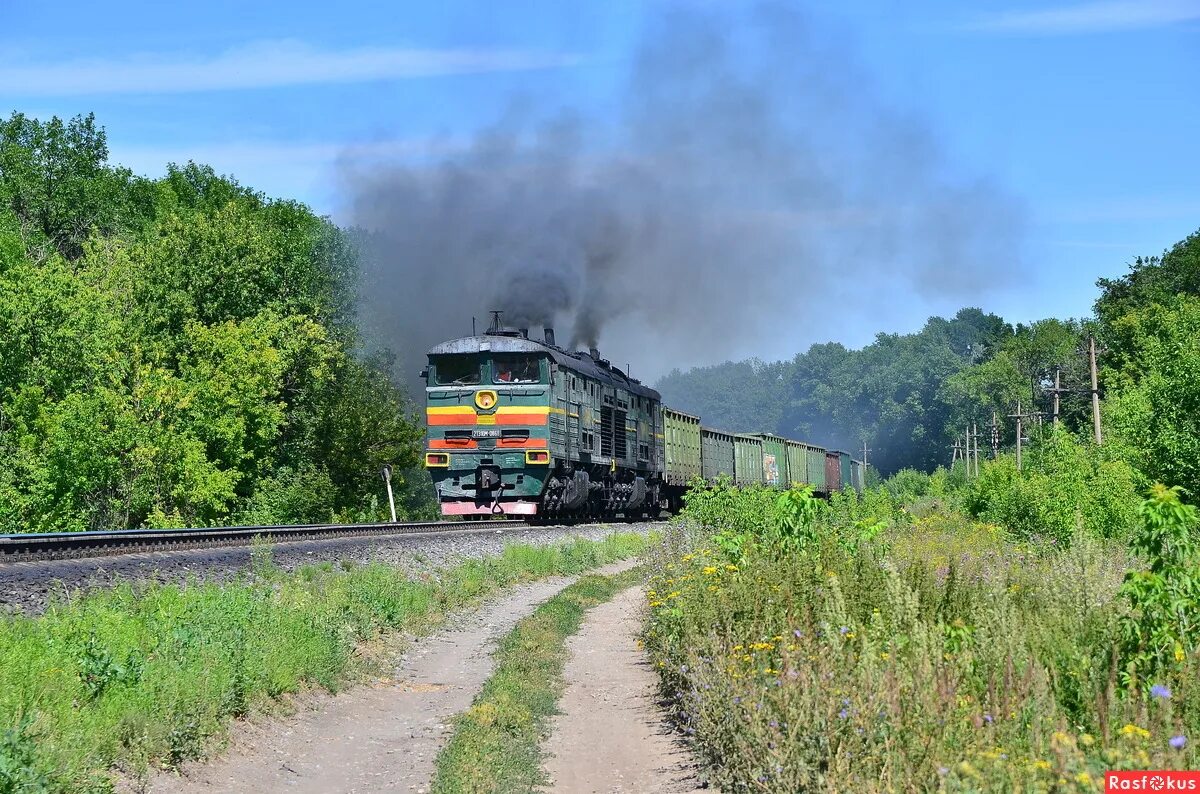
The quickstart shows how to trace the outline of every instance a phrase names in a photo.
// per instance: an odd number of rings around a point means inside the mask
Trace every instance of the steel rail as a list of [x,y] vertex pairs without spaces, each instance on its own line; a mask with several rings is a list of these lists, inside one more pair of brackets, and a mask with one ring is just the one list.
[[274,542],[309,540],[337,537],[381,535],[399,535],[467,531],[483,531],[525,525],[523,520],[500,519],[484,521],[443,521],[395,523],[256,526],[175,529],[141,529],[102,531],[0,535],[0,563],[116,555],[197,548],[246,545],[258,538]]

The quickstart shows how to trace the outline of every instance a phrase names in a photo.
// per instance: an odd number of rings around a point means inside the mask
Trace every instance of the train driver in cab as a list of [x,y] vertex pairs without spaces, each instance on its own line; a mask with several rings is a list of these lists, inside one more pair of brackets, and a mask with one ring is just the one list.
[[496,383],[536,383],[539,378],[539,365],[537,359],[523,357],[515,359],[497,358],[496,363]]

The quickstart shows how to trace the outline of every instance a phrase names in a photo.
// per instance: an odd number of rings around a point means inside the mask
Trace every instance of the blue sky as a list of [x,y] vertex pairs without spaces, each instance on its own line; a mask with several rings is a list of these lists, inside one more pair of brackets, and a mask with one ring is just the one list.
[[[346,207],[334,166],[349,151],[400,159],[424,157],[432,142],[463,140],[519,103],[576,110],[600,119],[618,105],[638,39],[657,4],[610,0],[492,3],[324,2],[252,3],[212,0],[206,4],[0,0],[0,109],[44,117],[93,111],[108,130],[112,159],[153,176],[169,161],[201,160],[270,195],[300,198],[321,212],[343,219]],[[930,132],[948,168],[961,182],[985,181],[1020,204],[1026,217],[1024,274],[1018,287],[980,295],[978,303],[1015,321],[1085,314],[1094,298],[1096,277],[1119,275],[1137,254],[1153,254],[1200,227],[1200,0],[1107,0],[1103,2],[901,2],[870,0],[854,4],[802,4],[817,29],[848,50],[856,78],[888,108]],[[928,315],[955,307],[916,301],[838,331],[840,341],[861,345],[878,330],[911,331]],[[809,333],[739,353],[785,356],[817,340]]]

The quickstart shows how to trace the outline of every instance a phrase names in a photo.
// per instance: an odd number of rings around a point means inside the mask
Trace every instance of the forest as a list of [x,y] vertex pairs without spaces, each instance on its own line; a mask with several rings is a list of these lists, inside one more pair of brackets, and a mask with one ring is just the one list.
[[169,165],[163,178],[149,180],[109,163],[105,133],[92,116],[42,122],[18,113],[0,123],[0,533],[377,519],[386,502],[379,471],[384,462],[409,472],[401,483],[406,511],[420,511],[427,481],[415,464],[423,430],[384,353],[367,349],[355,325],[356,256],[353,236],[296,202],[271,199],[197,164]]
[[[1098,343],[1105,458],[1125,460],[1144,482],[1161,481],[1200,494],[1200,277],[1200,235],[1198,231],[1159,255],[1137,258],[1124,277],[1100,281],[1094,316],[1081,319],[1045,319],[1025,326],[975,308],[963,308],[952,318],[932,317],[916,334],[878,334],[873,343],[855,351],[835,342],[816,344],[787,362],[742,361],[670,373],[656,385],[666,403],[701,415],[708,423],[745,432],[768,431],[854,452],[868,445],[870,462],[885,476],[907,468],[928,471],[951,462],[952,446],[973,422],[980,428],[983,455],[990,455],[992,420],[999,417],[999,444],[1006,450],[1015,446],[1015,424],[1010,418],[1020,401],[1022,412],[1051,419],[1055,373],[1059,370],[1061,422],[1087,444],[1092,426],[1087,340],[1092,335]],[[1037,431],[1037,416],[1025,421]]]

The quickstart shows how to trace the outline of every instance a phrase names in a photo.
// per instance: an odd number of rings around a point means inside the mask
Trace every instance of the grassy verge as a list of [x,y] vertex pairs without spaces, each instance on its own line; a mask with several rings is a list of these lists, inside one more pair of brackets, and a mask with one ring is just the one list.
[[[1130,610],[1125,572],[1143,566],[1124,545],[1077,536],[1067,548],[1014,543],[1000,527],[941,512],[916,518],[899,511],[865,515],[853,505],[820,506],[803,526],[762,508],[763,494],[723,495],[706,518],[721,531],[678,526],[650,556],[648,648],[682,727],[708,761],[712,782],[726,791],[1102,791],[1105,769],[1194,769],[1200,761],[1200,666],[1194,629],[1167,643],[1160,662],[1148,665],[1129,650],[1129,626],[1169,626],[1175,614]],[[744,510],[753,516],[752,526],[737,517]]]
[[600,542],[578,540],[555,546],[510,545],[499,556],[465,562],[414,581],[394,567],[376,564],[336,571],[332,565],[307,567],[289,575],[270,564],[269,551],[257,550],[254,575],[232,584],[192,583],[186,586],[131,584],[70,598],[37,617],[0,618],[0,794],[12,791],[110,791],[112,769],[139,776],[151,765],[170,766],[200,754],[226,721],[310,684],[335,690],[354,675],[356,648],[390,629],[421,633],[437,625],[444,616],[516,582],[551,575],[574,574],[639,553],[648,541],[638,534],[615,534]]
[[432,790],[439,794],[478,794],[482,792],[530,792],[543,782],[540,745],[563,688],[562,673],[567,656],[565,639],[578,631],[588,609],[641,581],[644,572],[636,569],[612,577],[586,576],[542,605],[534,614],[521,621],[501,643],[497,653],[497,669],[467,712],[458,718],[454,735],[439,755]]

